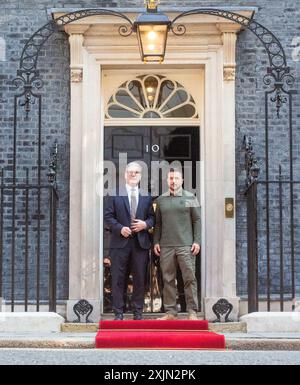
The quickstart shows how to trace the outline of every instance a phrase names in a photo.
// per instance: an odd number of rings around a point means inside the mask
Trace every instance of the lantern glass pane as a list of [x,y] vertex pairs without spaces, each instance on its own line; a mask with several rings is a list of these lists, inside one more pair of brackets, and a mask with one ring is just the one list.
[[140,48],[142,52],[143,59],[147,61],[161,61],[164,56],[166,43],[167,33],[167,25],[139,25],[138,31],[140,42]]

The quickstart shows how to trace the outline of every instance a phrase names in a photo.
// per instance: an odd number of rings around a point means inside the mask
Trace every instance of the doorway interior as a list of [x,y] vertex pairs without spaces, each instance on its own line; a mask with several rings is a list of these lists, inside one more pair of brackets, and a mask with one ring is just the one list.
[[[105,116],[103,141],[104,145],[103,152],[104,160],[113,162],[116,170],[116,183],[123,178],[119,173],[120,154],[125,155],[128,162],[133,161],[142,162],[147,171],[145,183],[155,202],[155,197],[164,192],[163,174],[159,173],[159,183],[153,189],[153,170],[162,162],[172,163],[177,161],[181,164],[184,176],[188,174],[189,185],[184,187],[195,192],[199,198],[201,193],[200,185],[201,135],[199,114],[196,101],[189,91],[182,83],[182,73],[179,81],[165,74],[150,73],[136,76],[119,84],[114,94],[107,98],[107,103],[105,107]],[[149,256],[149,265],[145,280],[145,304],[144,311],[148,313],[154,313],[163,311],[162,298],[162,279],[159,266],[159,261],[150,249]],[[103,314],[112,312],[111,302],[112,296],[111,292],[109,246],[110,231],[104,225],[103,244],[102,291]],[[178,310],[184,312],[185,306],[184,290],[180,271],[178,268]],[[196,259],[196,272],[198,287],[199,311],[201,311],[202,296],[201,291],[201,257],[199,254]],[[128,271],[128,283],[124,291],[126,307],[125,311],[131,312],[131,293],[132,289],[130,271]],[[191,84],[192,76],[187,76],[187,83]],[[105,174],[109,170],[103,170]]]

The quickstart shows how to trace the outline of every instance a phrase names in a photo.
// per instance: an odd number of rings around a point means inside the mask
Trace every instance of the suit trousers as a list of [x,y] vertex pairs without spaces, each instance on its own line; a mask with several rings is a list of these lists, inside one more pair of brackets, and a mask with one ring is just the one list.
[[191,252],[191,246],[175,246],[165,247],[161,246],[160,265],[162,273],[164,286],[163,291],[163,299],[165,312],[168,313],[177,314],[176,298],[177,292],[176,280],[177,272],[177,266],[179,266],[181,271],[183,280],[187,311],[190,312],[196,312],[198,308],[197,303],[198,302],[197,295],[197,281],[195,275],[195,267],[196,257]]
[[144,301],[144,296],[145,278],[149,256],[149,250],[140,247],[137,237],[127,239],[129,241],[123,249],[111,249],[110,253],[111,261],[112,293],[113,305],[114,313],[123,313],[124,305],[124,291],[126,288],[127,283],[128,269],[132,275],[133,284],[132,303],[134,312],[140,313],[143,311]]

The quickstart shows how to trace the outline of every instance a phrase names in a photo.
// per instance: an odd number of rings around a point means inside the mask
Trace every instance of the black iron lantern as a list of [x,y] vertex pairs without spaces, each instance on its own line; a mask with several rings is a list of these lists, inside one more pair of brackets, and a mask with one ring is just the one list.
[[143,62],[157,62],[161,63],[164,59],[166,47],[168,31],[169,31],[171,23],[167,15],[157,11],[158,0],[146,0],[147,8],[147,12],[140,14],[137,18],[133,25],[133,29],[137,34],[137,35],[141,57]]

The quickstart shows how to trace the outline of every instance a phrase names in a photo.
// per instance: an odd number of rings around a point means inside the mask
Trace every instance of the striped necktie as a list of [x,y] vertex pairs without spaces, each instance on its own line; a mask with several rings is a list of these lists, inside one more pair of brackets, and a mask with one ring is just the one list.
[[136,215],[137,203],[136,191],[133,187],[131,190],[131,205],[130,210],[131,218],[134,219],[135,219]]

